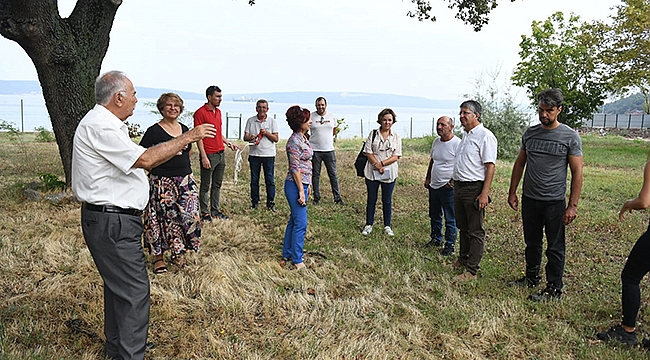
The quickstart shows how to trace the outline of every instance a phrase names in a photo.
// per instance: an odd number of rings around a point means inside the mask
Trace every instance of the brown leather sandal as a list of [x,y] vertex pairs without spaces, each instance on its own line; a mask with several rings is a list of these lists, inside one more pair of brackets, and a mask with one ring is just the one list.
[[[167,272],[168,270],[164,261],[164,259],[158,259],[154,261],[154,271],[153,269],[154,274],[163,274]],[[161,263],[163,264],[161,265],[157,265]]]

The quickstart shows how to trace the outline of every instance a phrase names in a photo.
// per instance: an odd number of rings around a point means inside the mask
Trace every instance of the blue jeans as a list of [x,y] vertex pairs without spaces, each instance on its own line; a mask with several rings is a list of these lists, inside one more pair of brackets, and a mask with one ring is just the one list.
[[341,197],[336,170],[336,158],[335,151],[314,151],[312,159],[312,175],[313,197],[314,201],[317,202],[321,200],[320,185],[321,163],[324,163],[326,168],[332,190],[334,201],[337,202],[341,201]]
[[266,207],[275,206],[274,201],[276,190],[274,180],[274,167],[275,157],[265,157],[249,156],[248,158],[251,174],[251,181],[250,185],[251,191],[251,199],[252,205],[257,205],[260,201],[260,188],[259,186],[260,174],[262,167],[264,170],[264,177],[267,195],[266,200]]
[[560,290],[564,287],[562,281],[565,262],[565,227],[563,220],[566,207],[565,199],[553,201],[542,201],[522,196],[521,206],[522,210],[522,220],[526,247],[525,251],[526,263],[526,276],[532,279],[538,278],[542,260],[543,240],[544,233],[546,234],[547,244],[546,255],[547,259],[546,270],[547,286]]
[[391,226],[392,210],[392,195],[395,185],[395,181],[388,183],[377,181],[373,181],[366,178],[365,182],[367,189],[366,225],[371,225],[374,223],[375,211],[379,189],[381,186],[382,196],[382,205],[384,226]]
[[[286,228],[282,253],[282,257],[286,259],[291,259],[294,264],[303,263],[303,255],[304,239],[307,227],[307,205],[303,206],[298,203],[299,197],[298,187],[294,181],[289,180],[285,180],[284,187],[285,196],[290,207],[290,217]],[[305,184],[299,184],[304,192],[306,201],[308,197],[308,189],[309,185]]]
[[444,213],[445,223],[445,248],[453,248],[457,237],[457,232],[454,204],[454,189],[448,186],[444,186],[438,189],[433,189],[428,186],[429,200],[429,213],[431,228],[431,240],[442,242],[442,219]]

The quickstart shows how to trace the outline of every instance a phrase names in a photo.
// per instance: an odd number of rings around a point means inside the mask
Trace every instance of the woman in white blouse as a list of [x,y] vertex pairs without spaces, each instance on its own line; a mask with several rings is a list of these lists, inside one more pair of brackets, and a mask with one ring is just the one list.
[[378,115],[379,128],[371,131],[365,143],[364,152],[368,159],[364,172],[367,191],[366,223],[361,234],[366,235],[371,233],[374,220],[376,204],[380,187],[381,187],[384,228],[384,232],[389,236],[395,236],[391,227],[392,209],[392,195],[398,173],[398,161],[402,155],[402,146],[401,139],[397,133],[391,129],[396,120],[396,113],[391,109],[385,108]]

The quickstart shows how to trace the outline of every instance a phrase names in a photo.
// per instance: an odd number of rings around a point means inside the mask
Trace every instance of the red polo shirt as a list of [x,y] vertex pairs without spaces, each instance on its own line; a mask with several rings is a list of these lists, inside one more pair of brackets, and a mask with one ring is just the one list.
[[207,103],[194,112],[194,127],[206,123],[214,124],[216,131],[216,136],[213,138],[204,138],[203,141],[204,148],[207,154],[213,154],[225,150],[222,133],[222,120],[220,108],[215,108],[215,111],[211,110]]

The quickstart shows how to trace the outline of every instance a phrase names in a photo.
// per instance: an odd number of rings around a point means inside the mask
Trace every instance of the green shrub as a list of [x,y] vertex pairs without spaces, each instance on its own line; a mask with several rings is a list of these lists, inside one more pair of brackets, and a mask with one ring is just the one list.
[[492,74],[488,74],[489,80],[487,86],[483,79],[476,80],[475,90],[473,94],[465,96],[479,102],[483,108],[483,112],[481,116],[482,122],[484,126],[493,132],[496,137],[498,142],[497,157],[500,159],[514,159],[518,155],[520,147],[522,134],[526,130],[530,123],[530,115],[516,105],[513,97],[511,93],[510,86],[506,85],[504,90],[495,84],[499,74],[498,71]]
[[62,190],[66,188],[66,184],[65,182],[60,180],[58,176],[51,173],[39,173],[39,177],[43,182],[45,186],[48,191]]
[[34,128],[36,135],[35,140],[38,142],[54,142],[56,139],[53,133],[45,128],[41,126]]

